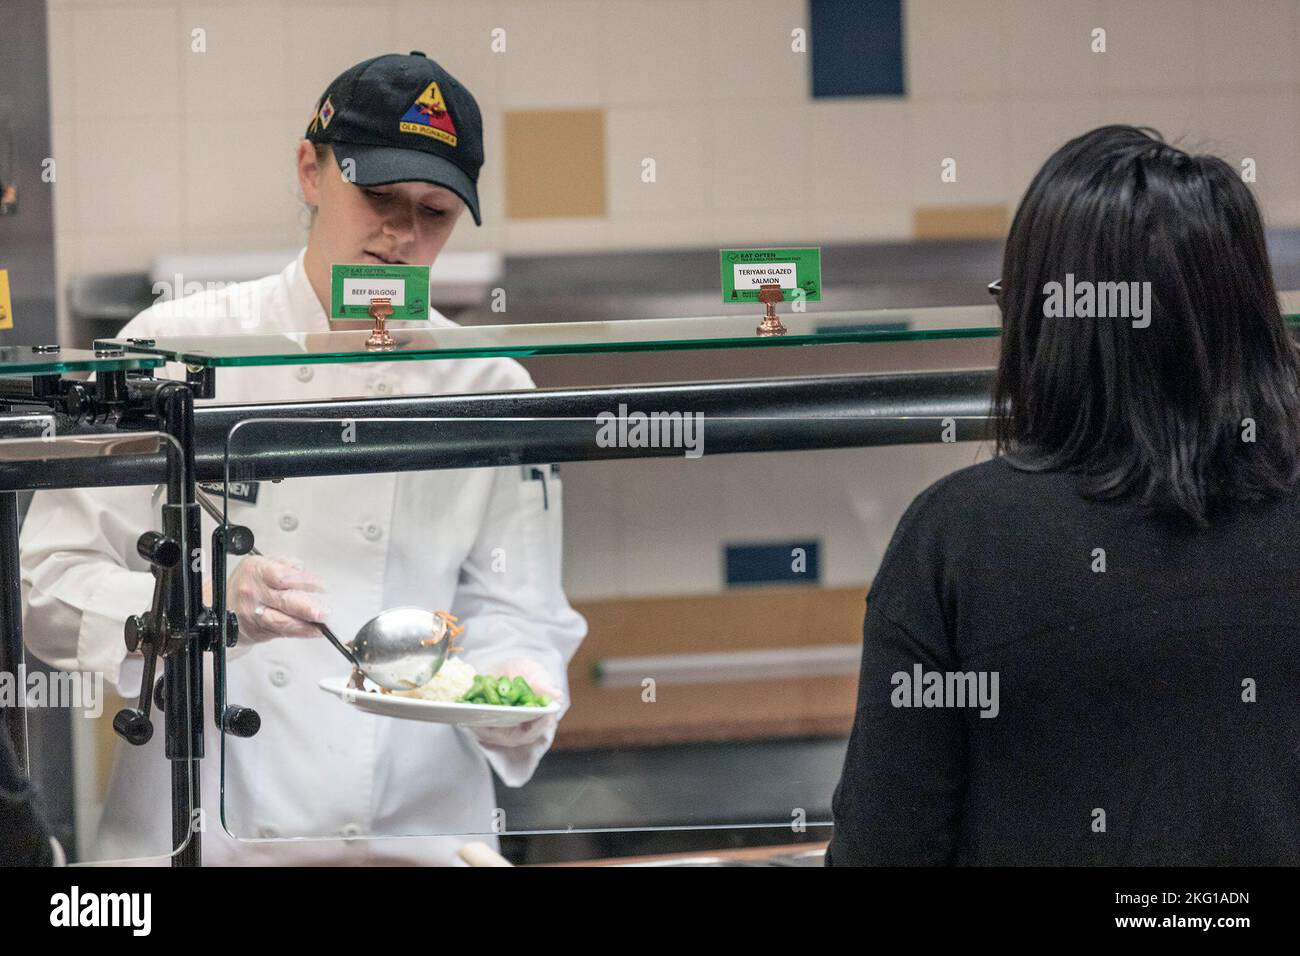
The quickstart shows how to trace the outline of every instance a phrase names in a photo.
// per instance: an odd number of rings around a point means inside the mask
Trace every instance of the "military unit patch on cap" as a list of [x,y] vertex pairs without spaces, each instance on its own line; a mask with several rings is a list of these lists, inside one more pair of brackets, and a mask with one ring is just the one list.
[[326,128],[335,114],[335,110],[328,95],[312,115],[307,131],[307,135]]
[[399,125],[402,132],[419,134],[431,137],[454,147],[457,143],[457,132],[438,85],[437,81],[431,83],[406,111],[402,117]]
[[337,162],[353,161],[354,185],[365,186],[407,182],[427,182],[451,190],[465,202],[477,225],[482,223],[476,182],[484,160],[482,118],[476,99],[457,79],[419,50],[406,54],[385,54],[357,63],[335,78],[317,100],[305,135],[314,145],[330,144]]

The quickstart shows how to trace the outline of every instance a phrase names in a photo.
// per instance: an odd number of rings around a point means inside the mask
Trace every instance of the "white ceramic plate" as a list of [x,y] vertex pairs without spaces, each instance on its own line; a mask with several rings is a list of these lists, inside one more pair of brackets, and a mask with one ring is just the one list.
[[544,707],[521,707],[432,701],[393,694],[385,695],[378,692],[368,682],[366,690],[358,691],[347,687],[348,677],[326,677],[319,682],[320,689],[366,712],[401,719],[470,726],[515,726],[544,715],[558,713],[561,704],[554,700]]

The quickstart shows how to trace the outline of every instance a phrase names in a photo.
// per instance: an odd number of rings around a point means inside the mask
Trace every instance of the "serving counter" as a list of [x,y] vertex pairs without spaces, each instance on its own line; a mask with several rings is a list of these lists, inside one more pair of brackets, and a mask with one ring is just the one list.
[[[0,669],[12,670],[23,658],[16,494],[21,490],[158,484],[165,487],[161,529],[141,528],[140,552],[155,567],[156,600],[128,623],[127,646],[163,663],[163,678],[155,683],[148,665],[139,703],[118,713],[113,726],[128,742],[144,743],[161,715],[172,772],[172,864],[200,865],[202,832],[190,825],[201,805],[196,782],[209,731],[219,731],[222,750],[258,733],[262,716],[227,700],[226,650],[237,642],[238,624],[225,604],[226,557],[247,552],[252,537],[230,519],[230,496],[210,541],[202,540],[197,482],[222,482],[227,493],[236,482],[682,456],[682,448],[596,440],[600,417],[640,412],[703,416],[709,456],[979,440],[987,437],[991,370],[801,377],[450,395],[410,395],[233,405],[214,403],[225,370],[257,367],[436,361],[451,358],[505,357],[715,349],[833,348],[841,344],[993,337],[999,334],[996,309],[988,307],[784,314],[785,335],[761,335],[757,315],[392,331],[397,345],[387,352],[366,349],[364,332],[100,340],[89,353],[56,348],[6,349],[0,355],[0,389],[7,407],[0,419],[0,547],[4,640]],[[206,548],[216,584],[210,604],[203,601],[199,565],[179,558]],[[213,713],[204,716],[204,655],[211,657]],[[21,757],[26,761],[22,708],[8,712]],[[842,732],[838,717],[829,713],[808,732]],[[356,424],[356,441],[334,441],[340,422]],[[575,740],[590,742],[593,728],[574,726]],[[95,372],[94,381],[67,378],[75,372]],[[690,649],[689,638],[670,643],[678,652]]]

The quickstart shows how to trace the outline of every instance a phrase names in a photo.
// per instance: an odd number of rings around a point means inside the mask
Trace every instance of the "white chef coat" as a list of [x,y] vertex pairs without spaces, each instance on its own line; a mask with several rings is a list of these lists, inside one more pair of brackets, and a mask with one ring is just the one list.
[[[323,637],[247,642],[228,652],[228,701],[257,709],[263,723],[256,737],[226,739],[224,828],[219,810],[220,734],[213,728],[210,656],[205,654],[204,862],[211,864],[452,863],[459,844],[493,832],[495,800],[489,764],[510,787],[526,783],[554,736],[513,749],[484,745],[463,728],[368,715],[317,688],[320,678],[347,675],[350,666]],[[465,627],[462,657],[478,668],[507,656],[528,656],[542,664],[567,696],[566,666],[585,634],[586,621],[568,605],[561,584],[561,487],[548,468],[503,467],[261,481],[255,504],[230,500],[230,521],[252,528],[260,552],[297,558],[324,582],[331,627],[345,639],[380,610],[403,604],[450,610]],[[20,534],[26,642],[33,653],[57,669],[99,671],[126,698],[138,695],[143,659],[125,652],[123,620],[149,608],[154,581],[134,545],[142,531],[161,527],[159,488],[126,487],[37,492]],[[512,360],[493,358],[218,369],[216,403],[513,390],[533,387],[527,372]],[[279,275],[154,305],[125,326],[123,337],[328,330],[329,323],[306,277],[301,255]],[[153,739],[139,748],[120,741],[94,858],[153,856],[170,851],[170,764],[164,757],[162,715],[155,711]],[[213,523],[203,516],[205,560]],[[158,373],[183,378],[179,364]],[[431,311],[432,324],[455,324]]]

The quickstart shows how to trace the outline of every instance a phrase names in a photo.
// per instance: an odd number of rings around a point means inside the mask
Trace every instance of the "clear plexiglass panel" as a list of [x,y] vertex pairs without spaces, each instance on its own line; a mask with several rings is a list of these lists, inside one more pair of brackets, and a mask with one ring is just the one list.
[[[982,338],[1000,335],[1000,316],[995,305],[932,308],[784,313],[778,315],[786,330],[782,335],[759,334],[760,312],[720,316],[428,328],[408,323],[389,323],[395,347],[383,351],[367,348],[368,331],[302,332],[100,340],[113,345],[163,356],[170,360],[211,367],[444,359],[469,357],[546,355],[712,348],[742,348],[960,338]],[[1286,292],[1279,294],[1289,326],[1300,327],[1300,293]]]
[[[167,495],[161,485],[36,491],[25,514],[20,545],[24,579],[24,649],[19,674],[6,675],[17,706],[4,708],[4,716],[16,724],[38,808],[72,865],[150,862],[166,865],[176,853],[209,830],[205,806],[216,820],[216,785],[206,788],[198,799],[181,800],[185,824],[180,840],[173,839],[172,787],[194,793],[194,712],[178,709],[179,725],[169,735],[163,710],[150,706],[148,739],[133,745],[114,732],[114,718],[121,710],[139,708],[141,686],[147,686],[143,653],[126,649],[125,617],[150,611],[155,577],[135,546],[142,533],[163,530],[162,511]],[[173,438],[155,431],[96,435],[0,439],[0,458],[11,471],[24,466],[56,468],[70,459],[151,456],[171,448],[179,475],[184,475],[184,456]],[[159,657],[152,679],[182,680],[192,699],[202,700],[204,690],[184,667],[170,667]],[[215,756],[218,741],[208,716],[205,738],[207,751]],[[178,554],[199,553],[182,526]],[[0,433],[26,434],[32,423],[12,424]]]
[[388,324],[397,347],[390,351],[369,350],[366,345],[368,331],[345,331],[107,340],[124,347],[154,353],[175,361],[219,367],[228,366],[360,362],[495,356],[518,356],[682,349],[762,347],[935,338],[987,337],[999,334],[998,313],[993,306],[838,312],[781,313],[780,319],[787,331],[781,335],[760,335],[757,331],[761,313],[705,317],[428,328],[405,323]]
[[117,354],[68,348],[41,348],[29,346],[0,346],[0,376],[26,376],[80,372],[104,372],[156,368],[163,362],[158,356],[136,353],[127,355],[113,349]]
[[[274,561],[319,608],[336,639],[351,643],[380,612],[405,607],[448,612],[463,629],[439,675],[411,695],[381,693],[372,681],[349,691],[352,663],[317,630],[276,637],[255,622],[298,599],[275,593],[267,604],[234,608],[251,627],[227,655],[229,703],[257,709],[263,724],[255,737],[223,737],[223,833],[206,845],[223,860],[274,863],[392,862],[451,863],[462,844],[476,840],[532,860],[554,833],[582,843],[578,856],[607,857],[682,845],[680,839],[801,846],[827,839],[831,800],[855,706],[863,607],[875,541],[881,551],[911,495],[930,479],[969,462],[974,445],[729,455],[708,455],[707,423],[681,424],[671,457],[564,463],[562,471],[543,462],[484,468],[286,478],[277,482],[257,464],[296,451],[336,454],[340,468],[376,453],[414,455],[435,445],[446,421],[388,420],[244,421],[228,437],[226,494],[214,501],[231,523],[251,529],[262,561]],[[523,676],[563,701],[557,724],[487,727],[472,723],[486,717],[512,722],[528,709],[506,703],[486,712],[456,698],[487,698],[471,675]],[[893,476],[875,466],[908,455]],[[549,423],[514,421],[521,434]],[[587,421],[594,444],[600,425]]]

